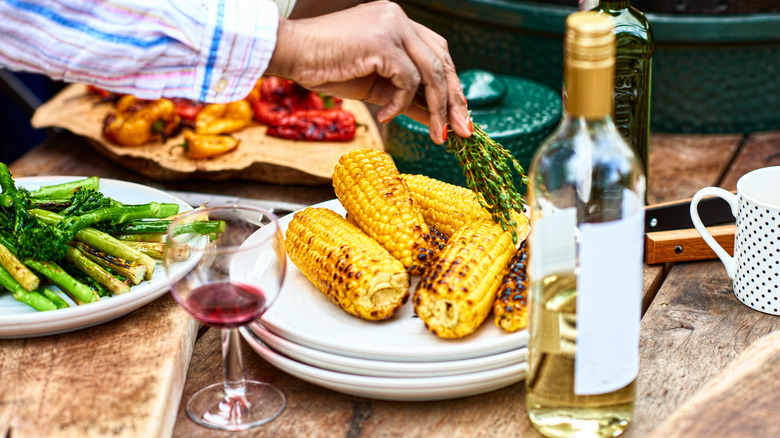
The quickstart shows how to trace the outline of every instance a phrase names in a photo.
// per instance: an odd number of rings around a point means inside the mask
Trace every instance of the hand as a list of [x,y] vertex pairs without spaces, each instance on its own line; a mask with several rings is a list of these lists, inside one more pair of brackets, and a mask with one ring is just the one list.
[[[381,105],[377,118],[383,123],[402,113],[428,126],[432,140],[438,144],[444,143],[448,126],[461,137],[469,137],[472,131],[465,98],[444,38],[427,28],[409,19],[398,4],[385,1],[375,1],[334,13],[308,19],[280,21],[276,47],[266,73],[290,79],[313,91],[344,98],[361,100]],[[424,101],[414,98],[421,87],[424,92]]]

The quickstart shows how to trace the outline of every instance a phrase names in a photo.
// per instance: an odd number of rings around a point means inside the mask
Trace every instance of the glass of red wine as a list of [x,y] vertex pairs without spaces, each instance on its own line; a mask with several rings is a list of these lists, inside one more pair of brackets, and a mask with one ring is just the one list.
[[[284,283],[287,259],[282,233],[274,215],[259,208],[242,205],[230,205],[196,209],[181,215],[170,224],[166,237],[164,264],[169,277],[171,293],[181,306],[202,324],[221,329],[221,335],[224,379],[222,383],[213,384],[200,390],[191,397],[186,406],[187,413],[194,421],[202,425],[223,430],[243,430],[266,423],[279,415],[286,405],[285,396],[277,389],[267,383],[245,379],[243,372],[238,328],[260,317],[278,296]],[[198,220],[220,221],[224,228],[221,232],[210,234],[199,234]],[[183,270],[181,266],[191,267],[184,276],[172,277],[172,273]]]

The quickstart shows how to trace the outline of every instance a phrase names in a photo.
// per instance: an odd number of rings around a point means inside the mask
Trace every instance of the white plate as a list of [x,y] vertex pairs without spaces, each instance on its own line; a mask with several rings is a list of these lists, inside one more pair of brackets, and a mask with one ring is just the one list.
[[356,375],[326,370],[298,362],[276,352],[269,348],[253,335],[245,326],[239,329],[244,338],[257,353],[271,364],[291,375],[318,386],[352,395],[370,398],[397,401],[420,401],[439,400],[470,396],[493,391],[513,384],[523,380],[527,371],[527,363],[523,362],[491,370],[450,376],[397,378]]
[[[348,314],[327,299],[293,264],[289,262],[286,282],[278,299],[261,318],[263,325],[273,333],[292,342],[315,349],[339,355],[372,360],[407,362],[437,362],[475,358],[519,349],[527,346],[528,335],[526,330],[509,334],[495,326],[490,316],[476,332],[464,338],[453,340],[442,339],[427,331],[422,321],[415,316],[411,300],[405,304],[392,319],[380,322],[366,321]],[[338,200],[330,200],[314,206],[329,208],[343,215],[345,211]],[[280,226],[284,231],[292,218],[292,214],[280,219]]]
[[385,377],[422,377],[443,376],[472,373],[506,367],[526,361],[528,352],[526,347],[493,355],[461,360],[429,362],[390,362],[364,359],[342,356],[306,347],[292,342],[278,336],[269,331],[260,324],[256,323],[249,324],[249,328],[258,339],[277,352],[297,361],[323,369],[359,375]]
[[[78,306],[66,295],[59,293],[73,307],[41,312],[15,300],[6,290],[0,291],[0,339],[42,336],[71,331],[95,325],[122,316],[135,310],[163,295],[168,291],[168,281],[164,268],[158,263],[151,280],[143,282],[131,288],[130,292],[123,295],[103,298],[96,302]],[[191,210],[191,206],[171,195],[159,190],[138,184],[116,180],[100,178],[99,190],[106,195],[126,204],[144,204],[149,202],[176,203],[180,206],[179,212]],[[15,179],[17,186],[33,190],[43,185],[50,185],[84,178],[81,177],[44,176],[46,177],[23,177]],[[177,274],[182,275],[198,261],[193,259],[193,263],[183,266]]]

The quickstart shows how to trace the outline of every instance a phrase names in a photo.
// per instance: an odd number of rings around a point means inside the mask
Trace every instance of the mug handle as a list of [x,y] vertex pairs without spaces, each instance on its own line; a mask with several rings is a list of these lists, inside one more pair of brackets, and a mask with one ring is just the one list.
[[727,253],[717,242],[712,236],[703,224],[698,213],[698,205],[702,198],[709,196],[716,196],[728,202],[731,208],[732,214],[736,219],[738,212],[738,196],[733,193],[717,187],[706,187],[698,191],[692,199],[690,206],[690,213],[692,221],[696,229],[705,241],[721,260],[725,267],[729,278],[733,279],[735,271],[735,263],[734,258]]

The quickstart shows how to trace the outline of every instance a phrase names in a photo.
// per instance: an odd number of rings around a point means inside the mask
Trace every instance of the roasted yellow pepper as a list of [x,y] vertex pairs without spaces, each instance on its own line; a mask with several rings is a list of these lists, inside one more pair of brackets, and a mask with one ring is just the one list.
[[251,123],[253,116],[253,112],[250,104],[245,99],[227,104],[210,104],[204,107],[198,115],[195,124],[195,129],[198,134],[225,134],[235,132],[242,129]]
[[125,95],[119,99],[114,110],[107,115],[104,122],[103,133],[108,140],[121,145],[141,145],[153,141],[164,141],[176,131],[180,124],[180,117],[177,115],[173,101],[167,99],[147,100],[140,99],[130,95]]
[[200,134],[190,131],[184,131],[185,142],[183,144],[186,156],[191,159],[203,159],[212,157],[226,153],[237,148],[239,144],[238,140],[229,135]]

